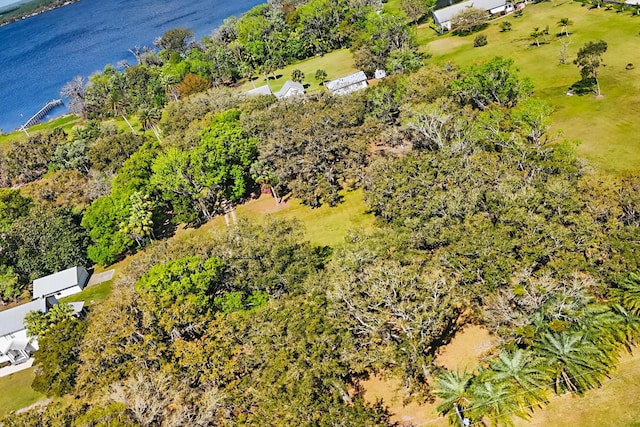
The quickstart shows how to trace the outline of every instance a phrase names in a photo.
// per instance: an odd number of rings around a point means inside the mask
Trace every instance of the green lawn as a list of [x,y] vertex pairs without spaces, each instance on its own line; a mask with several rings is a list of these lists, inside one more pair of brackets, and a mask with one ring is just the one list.
[[[296,198],[276,206],[274,199],[269,195],[263,195],[258,199],[249,201],[242,205],[236,207],[236,214],[239,219],[246,219],[252,222],[263,223],[269,216],[286,219],[296,219],[302,222],[305,232],[305,238],[314,244],[335,246],[343,243],[348,232],[355,229],[371,230],[374,226],[374,216],[368,213],[363,198],[362,189],[344,193],[344,202],[335,207],[325,206],[318,208],[312,208],[302,205]],[[217,232],[226,230],[224,218],[219,215],[198,229],[180,227],[171,239],[184,240],[195,240],[208,238],[208,231]],[[129,257],[113,267],[120,269],[123,263],[128,262]]]
[[384,10],[385,10],[392,13],[403,13],[402,6],[402,1],[400,0],[388,0],[383,6]]
[[[366,213],[367,208],[364,202],[362,189],[351,192],[345,193],[344,202],[336,207],[324,206],[314,209],[303,205],[296,199],[289,201],[286,208],[270,214],[275,218],[297,219],[303,222],[305,229],[305,237],[314,244],[335,246],[341,244],[350,230],[361,229],[369,230],[373,228],[374,216]],[[265,214],[253,208],[249,205],[238,207],[238,217],[261,221],[265,218]],[[268,205],[275,205],[273,198],[263,197]]]
[[[28,128],[28,132],[31,134],[39,132],[50,132],[57,128],[62,128],[65,132],[69,133],[72,129],[75,126],[83,123],[83,119],[77,116],[71,115],[65,115],[47,122],[41,123]],[[24,141],[26,138],[26,134],[21,131],[16,131],[9,133],[0,135],[0,152],[6,149],[10,141],[20,140]],[[109,120],[109,121],[115,124],[121,131],[130,132],[130,128],[121,117]],[[136,131],[140,132],[141,129],[139,121],[137,116],[133,115],[128,118],[128,119]]]
[[[442,63],[451,61],[462,66],[486,60],[498,55],[513,58],[521,74],[530,77],[536,85],[535,95],[549,101],[556,109],[553,125],[554,132],[563,131],[564,137],[581,141],[579,152],[603,171],[617,173],[637,171],[640,164],[640,141],[634,128],[640,109],[640,17],[632,16],[631,12],[619,13],[602,9],[592,9],[575,2],[561,2],[555,1],[526,6],[523,17],[507,16],[491,23],[482,33],[487,34],[488,46],[473,48],[475,34],[464,37],[450,35],[438,36],[432,29],[425,27],[419,28],[418,37],[424,43],[420,49],[432,55],[432,62]],[[588,41],[594,41],[604,39],[610,47],[604,57],[605,65],[600,70],[602,92],[604,96],[600,98],[591,95],[581,96],[566,96],[567,88],[580,79],[579,70],[572,63],[578,50]],[[560,48],[558,20],[567,17],[574,23],[569,28],[571,43],[568,49],[568,64],[559,65]],[[539,47],[533,46],[529,36],[535,27],[544,28],[547,24],[550,30],[549,42]],[[499,25],[503,20],[512,22],[512,31],[501,33]],[[627,63],[636,65],[631,71],[626,69]]]
[[0,418],[12,411],[26,407],[45,397],[31,388],[31,384],[34,378],[34,369],[30,368],[4,377],[0,377],[0,390],[3,390],[0,394]]
[[89,286],[85,288],[82,292],[61,299],[58,301],[65,303],[79,301],[85,301],[85,304],[89,305],[91,304],[100,302],[107,298],[110,293],[112,289],[112,284],[113,280]]
[[[305,75],[302,85],[309,85],[306,89],[307,92],[317,91],[323,88],[314,77],[317,70],[320,69],[325,70],[327,74],[327,80],[333,80],[357,71],[353,63],[353,58],[351,52],[347,49],[341,49],[321,56],[315,57],[295,63],[274,72],[275,76],[279,76],[277,79],[269,78],[269,84],[273,92],[280,90],[286,81],[291,79],[291,74],[294,69],[300,69]],[[260,76],[253,84],[257,87],[266,84],[265,76]],[[254,88],[251,82],[245,82],[240,88],[241,91],[246,91]]]
[[[46,130],[46,131],[50,131],[56,128],[60,127],[68,132],[74,126],[82,121],[82,119],[76,116],[66,115],[56,119],[33,126],[27,129],[29,133],[33,133]],[[10,133],[0,135],[0,151],[5,150],[10,141],[19,140],[26,140],[26,134],[21,131],[15,131]]]

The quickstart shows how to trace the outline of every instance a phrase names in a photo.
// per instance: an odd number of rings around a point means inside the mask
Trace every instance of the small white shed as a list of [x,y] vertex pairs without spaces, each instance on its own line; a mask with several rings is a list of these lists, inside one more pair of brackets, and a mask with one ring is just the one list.
[[75,294],[81,292],[87,284],[89,278],[89,274],[85,267],[74,267],[34,280],[33,285],[33,299],[44,298],[50,296],[63,297]]

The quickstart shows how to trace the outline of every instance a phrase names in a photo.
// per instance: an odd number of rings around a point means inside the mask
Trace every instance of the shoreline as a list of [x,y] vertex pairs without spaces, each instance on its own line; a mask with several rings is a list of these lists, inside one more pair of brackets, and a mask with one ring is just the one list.
[[[67,0],[61,3],[55,0],[53,0],[52,4],[44,5],[36,8],[30,11],[14,16],[9,17],[5,20],[2,18],[0,18],[0,27],[6,26],[16,22],[30,18],[44,13],[70,5],[81,0]],[[29,5],[32,2],[28,2],[20,5],[18,8]]]

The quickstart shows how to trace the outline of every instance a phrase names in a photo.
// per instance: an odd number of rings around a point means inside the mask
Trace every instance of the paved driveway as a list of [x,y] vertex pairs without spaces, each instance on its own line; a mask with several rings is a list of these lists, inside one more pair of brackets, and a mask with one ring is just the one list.
[[92,275],[88,282],[87,286],[89,286],[101,283],[108,281],[112,279],[116,269],[112,269],[107,271],[99,273]]

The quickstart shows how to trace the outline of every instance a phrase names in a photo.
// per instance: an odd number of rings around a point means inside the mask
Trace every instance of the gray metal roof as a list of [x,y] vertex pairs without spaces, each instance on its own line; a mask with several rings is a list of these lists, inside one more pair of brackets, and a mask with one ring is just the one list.
[[243,93],[247,96],[249,96],[272,95],[272,91],[268,85],[265,85],[258,87],[245,92]]
[[292,90],[296,92],[300,92],[304,93],[305,91],[304,87],[301,83],[297,82],[290,81],[286,81],[281,90],[275,93],[274,95],[278,98],[280,99],[286,96],[289,91]]
[[86,280],[86,269],[83,267],[72,267],[70,268],[59,272],[34,280],[33,285],[33,297],[36,298],[49,295],[53,295],[65,289],[78,285],[84,285],[83,278]]
[[508,2],[505,0],[470,0],[459,3],[437,10],[433,12],[434,17],[437,23],[441,24],[450,20],[459,13],[466,9],[471,7],[482,10],[486,10],[487,11],[504,5]]
[[332,92],[354,84],[356,84],[367,80],[366,74],[362,70],[355,73],[335,80],[324,83],[325,87]]
[[84,301],[81,301],[77,302],[70,302],[66,304],[71,307],[73,309],[73,313],[76,314],[80,313],[83,310],[85,303]]
[[24,316],[31,311],[37,311],[46,312],[46,300],[41,298],[25,304],[0,312],[0,336],[6,335],[25,329],[24,324]]

